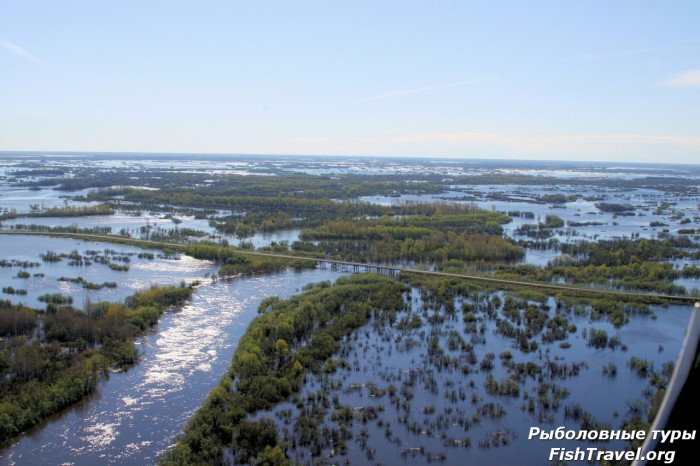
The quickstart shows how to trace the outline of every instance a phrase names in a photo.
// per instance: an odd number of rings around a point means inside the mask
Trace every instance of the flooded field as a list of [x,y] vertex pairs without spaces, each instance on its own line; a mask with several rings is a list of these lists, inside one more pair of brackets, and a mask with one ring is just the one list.
[[[550,232],[545,237],[561,243],[621,238],[655,238],[688,233],[697,246],[700,241],[700,194],[696,188],[692,190],[679,188],[674,180],[681,178],[692,184],[700,178],[695,166],[650,166],[629,164],[607,168],[595,163],[564,163],[555,168],[545,162],[430,161],[378,159],[336,160],[332,159],[292,158],[265,159],[240,157],[233,160],[214,156],[209,161],[164,155],[160,158],[124,160],[104,159],[98,156],[85,156],[81,161],[82,167],[105,171],[128,168],[133,175],[125,179],[128,185],[154,191],[161,176],[148,176],[148,172],[185,176],[189,174],[203,175],[203,186],[211,185],[220,177],[232,176],[281,175],[288,173],[301,173],[313,175],[422,176],[434,175],[444,188],[442,192],[431,194],[393,194],[389,196],[358,196],[356,200],[385,206],[411,202],[440,202],[469,203],[485,209],[508,213],[512,221],[503,227],[505,235],[516,240],[531,240],[522,230],[523,225],[536,225],[550,215],[560,217],[565,225]],[[111,234],[122,234],[137,238],[177,236],[180,229],[185,237],[225,240],[234,245],[246,244],[258,248],[282,242],[290,244],[299,239],[299,230],[253,233],[242,236],[216,230],[205,216],[172,213],[173,206],[163,206],[162,212],[132,208],[127,202],[112,215],[60,218],[8,218],[2,221],[2,228],[26,228],[32,225],[86,229],[108,228]],[[62,157],[26,154],[22,158],[0,161],[0,173],[4,173],[4,182],[0,184],[0,211],[28,214],[35,210],[57,207],[98,204],[93,201],[85,202],[92,189],[67,190],[56,186],[44,186],[40,170],[60,170],[70,175],[75,166],[70,155]],[[449,181],[461,178],[473,180],[474,184],[456,184]],[[543,265],[540,259],[528,254],[534,265]],[[430,185],[432,181],[422,181],[415,186]],[[510,178],[525,181],[521,184],[509,182]],[[505,182],[488,183],[501,177]],[[542,179],[540,184],[531,181]]]
[[[183,280],[189,283],[195,280],[202,280],[218,270],[212,262],[198,260],[182,255],[164,256],[161,251],[142,249],[113,244],[58,238],[26,236],[4,236],[0,245],[0,255],[7,262],[0,269],[0,282],[4,288],[13,287],[16,293],[11,294],[4,292],[1,298],[35,307],[45,307],[39,299],[42,295],[58,293],[72,297],[75,305],[82,308],[87,301],[95,302],[106,301],[117,302],[152,285],[177,285]],[[49,251],[59,255],[64,254],[64,258],[50,260],[46,255]],[[17,276],[24,271],[30,275],[24,279]],[[18,294],[17,290],[25,290],[27,294]],[[100,286],[97,290],[89,284]],[[102,286],[106,283],[115,285]]]
[[[415,286],[405,294],[405,309],[390,323],[377,318],[345,338],[327,373],[307,376],[302,389],[292,400],[254,417],[274,419],[292,460],[304,463],[398,464],[457,463],[511,464],[515,451],[522,464],[544,464],[546,445],[526,440],[529,427],[616,428],[636,416],[646,417],[656,389],[664,387],[680,349],[692,308],[685,306],[625,308],[613,315],[587,305],[545,295],[473,290],[453,293],[448,302],[436,298],[435,290]],[[685,257],[664,260],[676,270],[699,267],[700,192],[687,187],[700,180],[700,171],[675,167],[654,169],[632,165],[609,167],[581,163],[558,167],[490,162],[280,159],[251,158],[202,160],[164,156],[148,160],[27,154],[0,160],[0,228],[14,231],[62,229],[186,244],[201,241],[288,254],[320,243],[303,239],[304,231],[322,224],[302,212],[317,194],[292,186],[284,197],[258,179],[300,175],[322,175],[331,184],[336,176],[380,176],[385,186],[368,196],[350,179],[349,198],[331,200],[342,205],[397,206],[416,204],[472,205],[509,216],[498,235],[524,249],[522,255],[508,265],[529,264],[543,269],[554,260],[565,261],[561,245],[620,239],[665,240],[683,238]],[[142,362],[125,372],[112,372],[94,394],[15,440],[0,452],[0,464],[153,464],[168,448],[227,369],[238,341],[264,297],[297,295],[307,283],[336,279],[340,272],[324,269],[268,274],[232,280],[214,280],[222,264],[158,250],[73,239],[3,234],[0,243],[0,299],[44,310],[51,295],[60,294],[81,310],[99,301],[118,302],[151,286],[203,282],[188,302],[162,317],[156,329],[136,342]],[[210,205],[195,197],[175,197],[172,204],[150,201],[149,194],[190,181],[202,190],[224,185],[229,176],[236,179],[236,188],[215,188],[233,191],[250,188],[243,179],[272,198],[296,201],[288,211],[260,213],[264,203],[243,213],[225,202]],[[80,159],[82,169],[119,175],[119,184],[84,188],[75,162]],[[700,278],[690,275],[670,280],[690,294],[700,289]],[[109,205],[105,215],[70,215],[72,207]],[[463,264],[464,270],[487,270],[492,264],[475,261]],[[46,169],[64,173],[66,186],[56,185]],[[349,224],[372,219],[367,216],[341,218]],[[621,449],[626,445],[615,441],[604,448]],[[362,237],[347,242],[363,247]],[[125,194],[145,201],[123,201]],[[489,182],[496,177],[506,177],[502,183]],[[418,261],[395,261],[413,266]],[[674,187],[679,178],[686,188]],[[562,183],[552,187],[552,176]],[[182,199],[201,203],[189,206]]]
[[[256,414],[255,419],[273,418],[289,446],[293,460],[312,465],[314,458],[326,458],[334,463],[373,464],[477,463],[493,465],[511,465],[513,452],[517,450],[520,464],[542,464],[549,453],[550,444],[526,439],[530,427],[617,428],[648,408],[650,394],[659,378],[668,378],[682,343],[691,308],[681,306],[653,307],[619,329],[578,307],[568,307],[552,298],[539,303],[497,293],[455,297],[452,313],[434,302],[424,302],[422,292],[414,287],[406,297],[407,310],[397,315],[393,325],[376,319],[345,340],[332,363],[334,370],[308,379],[298,397],[290,403],[282,403],[272,412]],[[624,449],[624,441],[604,442],[608,449]],[[648,367],[643,373],[631,361],[643,360]],[[605,343],[594,343],[593,334],[605,333]],[[536,325],[534,315],[539,313],[543,323]],[[523,334],[527,334],[533,339],[523,345]]]

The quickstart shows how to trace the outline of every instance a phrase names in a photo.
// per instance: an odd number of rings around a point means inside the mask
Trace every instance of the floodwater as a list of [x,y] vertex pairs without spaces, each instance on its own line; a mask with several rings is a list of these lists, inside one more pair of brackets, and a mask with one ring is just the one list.
[[[58,292],[72,296],[77,307],[93,301],[118,301],[152,284],[170,285],[201,279],[204,283],[182,308],[163,316],[156,330],[137,341],[143,360],[127,372],[110,374],[93,396],[16,439],[0,453],[0,464],[150,464],[170,446],[185,424],[226,371],[237,342],[256,313],[259,301],[267,296],[278,295],[284,298],[297,293],[307,283],[335,279],[339,273],[328,270],[291,272],[212,283],[207,277],[218,270],[213,263],[186,257],[158,257],[159,252],[118,245],[57,238],[0,235],[0,259],[39,264],[33,267],[16,264],[0,268],[0,284],[27,294],[0,294],[0,298],[43,309],[39,295]],[[540,420],[522,409],[526,398],[489,397],[484,391],[485,372],[474,371],[464,377],[439,371],[422,359],[430,326],[400,337],[414,341],[415,347],[399,347],[395,328],[380,337],[368,326],[347,341],[345,359],[358,364],[339,371],[339,403],[356,407],[372,403],[384,403],[383,424],[355,422],[354,439],[360,438],[364,428],[370,434],[365,447],[352,440],[344,457],[359,465],[370,461],[367,453],[371,448],[374,462],[420,464],[434,460],[424,452],[447,454],[447,463],[510,464],[516,451],[521,464],[546,464],[542,450],[526,437],[529,427],[577,426],[563,419],[561,409]],[[479,362],[489,353],[497,354],[491,373],[499,380],[508,375],[497,355],[511,350],[519,361],[587,362],[579,375],[555,382],[571,392],[562,404],[579,403],[599,421],[618,427],[630,403],[640,398],[649,381],[640,378],[625,364],[632,355],[650,360],[658,371],[663,363],[676,360],[690,312],[688,307],[653,308],[656,318],[633,314],[630,323],[616,330],[611,324],[575,315],[569,317],[579,330],[568,338],[571,348],[563,349],[557,343],[542,345],[543,352],[524,355],[514,352],[511,341],[493,332],[494,322],[485,321],[485,343],[474,343]],[[506,235],[519,240],[516,229],[523,224],[536,223],[553,214],[567,221],[596,225],[568,226],[553,231],[553,237],[562,242],[630,237],[653,238],[676,233],[679,228],[700,230],[699,200],[647,189],[624,190],[582,186],[575,187],[456,185],[447,193],[436,195],[373,196],[360,199],[387,205],[403,201],[472,202],[487,210],[532,212],[533,218],[517,217],[503,228]],[[231,161],[211,162],[167,159],[137,162],[144,167],[252,175],[270,169],[316,173],[412,174],[427,171],[448,176],[489,173],[629,179],[645,176],[644,168],[586,166],[575,170],[519,167],[507,169],[468,167],[468,163],[392,162],[335,161],[331,166],[325,160]],[[298,240],[299,230],[260,234],[244,239],[218,234],[206,221],[176,214],[179,224],[157,212],[136,216],[120,211],[111,216],[63,218],[21,218],[2,222],[3,229],[25,224],[87,228],[110,227],[115,234],[122,229],[136,238],[152,233],[165,234],[177,228],[192,228],[234,245],[247,240],[256,248]],[[84,205],[65,196],[83,196],[92,191],[62,192],[49,188],[35,190],[0,182],[0,211]],[[401,385],[414,368],[423,366],[438,383],[436,387],[425,377],[412,387],[415,402],[410,414],[383,399],[373,399],[366,386],[358,391],[349,387],[354,384]],[[455,415],[469,416],[486,402],[500,403],[508,415],[493,419],[484,417],[466,433],[451,424],[441,430],[452,439],[471,437],[472,447],[444,447],[443,438],[422,433]],[[633,205],[635,215],[619,217],[596,208],[597,201],[581,199],[556,205],[534,201],[544,194],[580,195],[586,198]],[[591,349],[580,331],[585,328],[605,329],[610,337],[617,335],[629,350]],[[104,257],[108,262],[69,266],[70,259],[45,263],[38,255],[49,250],[67,254],[75,251],[84,258]],[[512,431],[511,446],[484,450],[477,443],[494,432]],[[557,250],[527,250],[524,263],[543,266],[560,254]],[[60,277],[81,278],[93,283],[115,282],[117,287],[88,290]],[[100,168],[132,167],[134,160],[86,160]],[[452,403],[445,394],[461,386],[469,389],[466,402]],[[442,329],[458,331],[469,341],[461,315]],[[619,368],[617,378],[603,377],[601,368],[612,362]],[[423,454],[402,456],[400,452],[413,447],[423,447]],[[699,279],[680,279],[675,283],[700,288]],[[69,166],[76,161],[58,158],[46,166]],[[532,398],[538,386],[529,380],[524,387]],[[108,264],[128,265],[129,271],[111,270]],[[319,389],[320,381],[311,381],[304,393]],[[655,169],[653,174],[672,177],[676,172]],[[31,156],[25,162],[43,163],[42,155]],[[422,302],[414,289],[414,313]],[[3,163],[7,168],[22,168],[22,162]],[[468,400],[474,392],[479,400],[473,407]],[[429,405],[436,407],[433,414],[422,413]],[[31,273],[29,278],[18,278],[20,270]],[[385,434],[388,422],[392,427],[391,439]],[[155,257],[137,257],[145,251]]]
[[[525,212],[533,214],[532,219],[514,216],[510,223],[503,225],[505,235],[515,239],[528,239],[515,233],[516,229],[525,224],[536,224],[544,221],[547,215],[556,215],[566,222],[566,226],[554,229],[552,236],[562,242],[588,241],[638,236],[642,238],[655,238],[661,233],[675,234],[679,229],[700,229],[700,203],[698,198],[680,199],[674,195],[652,190],[636,190],[632,192],[601,191],[585,187],[569,192],[554,191],[550,188],[495,185],[487,186],[452,187],[461,189],[437,195],[404,195],[396,197],[380,196],[363,196],[361,200],[382,205],[399,204],[403,202],[436,201],[472,203],[482,209],[503,212]],[[594,196],[605,196],[599,202],[582,199],[555,204],[535,202],[538,197],[552,194],[578,195],[588,198]],[[600,202],[628,204],[634,207],[633,215],[623,216],[601,210],[595,205]],[[657,210],[664,203],[672,204],[668,208]],[[654,221],[664,226],[651,226]],[[572,222],[581,226],[569,226],[568,222]],[[681,219],[686,219],[688,223],[680,224]]]
[[68,410],[22,436],[1,452],[0,465],[70,464],[75,465],[118,464],[151,464],[173,444],[174,439],[227,369],[239,338],[256,315],[259,302],[266,296],[288,297],[299,292],[304,284],[326,280],[334,281],[340,274],[326,269],[298,272],[289,271],[267,276],[245,278],[204,284],[182,308],[165,314],[154,331],[137,342],[143,360],[126,372],[114,373],[99,385],[96,394],[76,407]]
[[[540,162],[512,163],[480,161],[430,161],[297,159],[216,158],[209,161],[156,155],[152,160],[117,160],[88,157],[80,162],[98,169],[114,169],[131,165],[145,169],[166,169],[190,173],[254,173],[258,170],[276,170],[317,174],[322,173],[404,174],[433,173],[448,176],[486,174],[548,176],[592,181],[590,185],[583,183],[559,186],[539,185],[451,185],[449,191],[439,194],[406,194],[395,197],[379,196],[363,196],[358,200],[387,205],[408,201],[470,202],[486,210],[532,213],[532,218],[514,216],[511,222],[503,226],[505,235],[517,240],[529,238],[516,233],[518,227],[543,221],[547,215],[558,215],[568,224],[552,231],[552,237],[562,243],[619,238],[654,238],[677,234],[679,230],[700,230],[700,199],[695,193],[683,194],[644,188],[630,189],[595,185],[594,180],[630,180],[652,175],[671,179],[675,176],[700,178],[697,171],[678,166],[657,167],[628,165],[602,167],[596,164],[571,163],[560,166]],[[17,225],[74,226],[81,228],[110,227],[113,233],[125,232],[133,237],[146,238],[152,234],[166,235],[182,228],[198,230],[216,241],[225,240],[233,246],[246,242],[257,248],[283,242],[290,244],[299,239],[299,230],[259,233],[246,239],[219,233],[205,220],[176,214],[176,222],[158,213],[145,213],[135,216],[118,210],[113,216],[60,218],[21,218],[2,221],[3,228],[12,228]],[[67,205],[86,205],[70,200],[74,196],[84,196],[94,189],[66,192],[45,188],[35,190],[12,184],[0,182],[0,211],[14,209],[21,213],[30,212],[31,206],[56,207]],[[628,216],[601,211],[596,205],[601,202],[624,204],[634,207]],[[0,166],[22,169],[22,163],[37,163],[42,160],[41,155],[28,155],[24,161],[0,161]],[[43,163],[48,167],[69,169],[75,161],[60,157]],[[540,202],[545,195],[573,196],[577,199],[556,203]],[[539,254],[531,254],[529,249],[524,262],[535,265],[546,265]],[[11,178],[12,171],[6,169],[5,174]],[[691,240],[698,243],[698,236],[691,236]]]
[[[610,323],[571,313],[566,316],[578,329],[565,340],[571,345],[563,349],[559,341],[544,343],[536,336],[540,347],[534,352],[522,353],[512,340],[496,332],[496,323],[502,316],[490,319],[481,312],[474,312],[485,327],[476,334],[468,331],[461,311],[439,323],[428,323],[426,317],[440,311],[424,308],[420,292],[414,289],[410,298],[411,311],[398,314],[397,320],[414,315],[421,316],[424,323],[419,329],[402,329],[384,324],[368,323],[345,340],[343,348],[333,357],[346,362],[334,374],[311,377],[300,393],[303,409],[307,409],[322,392],[330,406],[317,430],[337,433],[340,424],[331,418],[337,407],[349,407],[355,415],[348,428],[352,435],[344,448],[329,444],[317,457],[330,457],[333,463],[368,464],[467,464],[512,465],[515,454],[519,464],[547,464],[550,447],[598,447],[624,451],[626,442],[620,440],[599,444],[564,441],[549,442],[528,438],[530,427],[538,427],[547,431],[561,426],[578,431],[581,420],[566,419],[565,408],[578,404],[598,422],[618,430],[631,407],[640,406],[645,414],[649,400],[642,394],[650,382],[634,372],[627,363],[632,356],[647,360],[659,374],[665,363],[674,363],[681,348],[691,309],[686,306],[652,307],[653,316],[634,315],[629,323],[616,330]],[[295,427],[300,404],[282,403],[272,411],[258,413],[255,418],[274,418],[291,448],[288,452],[293,460],[312,465],[313,459]],[[543,379],[525,376],[517,396],[491,394],[484,388],[488,375],[499,381],[518,376],[498,356],[508,351],[516,363],[532,363],[542,367]],[[610,338],[618,338],[622,346],[599,348],[588,347],[583,331],[605,330]],[[472,345],[476,356],[473,363],[467,363],[464,349],[449,347],[456,334]],[[435,336],[450,362],[428,356],[428,340]],[[548,364],[578,366],[578,374],[555,375],[547,370]],[[493,369],[478,366],[490,352],[493,358]],[[603,369],[610,364],[616,365],[617,373],[614,377],[604,375]],[[508,445],[484,444],[493,439],[507,439]],[[550,319],[554,314],[555,301],[550,297]],[[396,389],[397,398],[388,394],[390,385]],[[496,415],[490,410],[494,406],[503,411]],[[469,441],[469,447],[459,443]]]
[[243,243],[250,243],[254,248],[258,248],[285,241],[290,244],[299,239],[300,230],[288,230],[257,233],[249,237],[238,237],[217,232],[206,220],[185,216],[175,216],[177,223],[170,218],[160,215],[148,214],[132,215],[117,210],[114,215],[58,218],[49,217],[41,218],[19,218],[2,221],[3,228],[10,229],[26,229],[30,225],[37,225],[45,227],[73,227],[83,229],[97,229],[110,228],[110,234],[125,234],[132,238],[147,239],[155,235],[164,236],[176,234],[179,230],[188,229],[204,233],[204,239],[226,240],[231,246],[239,246]]
[[[42,294],[59,293],[72,296],[74,307],[83,308],[86,301],[120,301],[138,291],[146,289],[153,285],[177,285],[183,280],[189,283],[217,272],[218,268],[210,261],[200,261],[184,255],[173,258],[158,257],[160,251],[143,249],[115,244],[92,242],[73,239],[32,236],[3,235],[0,239],[0,259],[32,262],[32,268],[19,265],[0,267],[0,283],[3,288],[10,287],[27,291],[26,295],[2,293],[0,298],[38,308],[46,307],[38,299]],[[129,271],[112,270],[107,264],[93,262],[89,265],[69,265],[71,260],[66,258],[58,262],[44,262],[40,255],[50,251],[69,254],[76,250],[83,258],[98,257],[107,258],[111,264],[129,266]],[[116,288],[104,288],[97,290],[86,290],[81,284],[68,281],[59,281],[60,277],[76,279],[81,276],[85,281],[97,284],[112,282],[117,284]],[[17,278],[19,271],[27,271],[32,276],[28,278]],[[140,253],[153,253],[153,259],[139,258]]]

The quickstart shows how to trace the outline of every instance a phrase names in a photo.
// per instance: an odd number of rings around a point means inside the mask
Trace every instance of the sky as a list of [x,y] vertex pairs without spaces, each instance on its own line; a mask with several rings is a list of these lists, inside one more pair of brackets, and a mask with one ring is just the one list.
[[150,1],[0,0],[0,151],[148,152],[389,156],[700,163],[700,3],[696,0],[542,0],[420,1],[406,0]]

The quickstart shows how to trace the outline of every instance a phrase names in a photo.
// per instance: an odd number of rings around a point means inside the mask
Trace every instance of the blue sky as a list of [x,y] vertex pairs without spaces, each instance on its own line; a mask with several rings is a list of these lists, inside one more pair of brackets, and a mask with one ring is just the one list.
[[0,150],[171,152],[348,155],[583,160],[700,163],[700,1],[593,1],[409,1],[118,1],[0,1]]

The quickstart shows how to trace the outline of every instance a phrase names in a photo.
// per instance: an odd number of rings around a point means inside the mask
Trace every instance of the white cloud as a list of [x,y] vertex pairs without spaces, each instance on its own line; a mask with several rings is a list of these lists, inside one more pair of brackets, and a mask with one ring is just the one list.
[[667,81],[665,85],[672,87],[700,87],[700,70],[690,70],[679,75]]
[[21,57],[26,60],[36,64],[42,64],[40,60],[39,60],[30,53],[20,46],[4,39],[0,38],[0,47],[13,53]]

